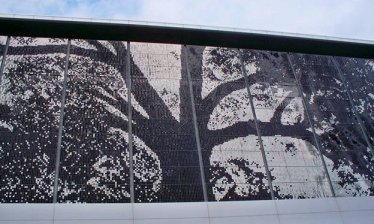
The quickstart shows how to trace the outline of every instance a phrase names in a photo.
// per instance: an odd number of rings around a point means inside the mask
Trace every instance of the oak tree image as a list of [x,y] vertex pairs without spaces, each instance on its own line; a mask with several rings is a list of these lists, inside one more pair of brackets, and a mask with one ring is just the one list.
[[[331,187],[337,196],[373,195],[373,117],[372,110],[374,99],[372,95],[374,67],[371,60],[343,58],[334,59],[327,56],[292,54],[288,56],[284,53],[214,47],[90,40],[72,40],[68,51],[68,41],[64,39],[11,37],[5,58],[0,86],[0,202],[52,202],[55,191],[54,186],[56,175],[56,156],[59,152],[57,202],[130,202],[130,170],[133,170],[135,202],[158,202],[203,201],[204,184],[210,201],[271,199],[272,190],[275,198],[311,198],[332,196]],[[352,81],[363,91],[350,90]],[[201,163],[205,176],[203,185],[201,174]],[[0,50],[6,49],[4,38]],[[130,148],[133,154],[130,163]]]

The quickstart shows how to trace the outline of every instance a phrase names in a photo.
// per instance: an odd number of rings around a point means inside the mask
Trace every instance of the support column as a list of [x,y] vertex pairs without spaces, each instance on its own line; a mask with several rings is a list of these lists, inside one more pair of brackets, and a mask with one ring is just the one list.
[[257,118],[254,106],[253,99],[251,94],[250,89],[248,78],[243,59],[241,51],[237,48],[236,50],[240,58],[241,65],[242,69],[242,74],[244,78],[245,82],[245,84],[248,94],[251,107],[251,111],[253,115],[254,120],[258,138],[260,146],[261,153],[263,158],[263,161],[266,172],[267,177],[272,200],[275,200],[274,190],[273,189],[271,177],[271,173],[270,173],[266,156],[262,140],[260,128],[259,127]]
[[287,53],[287,59],[290,67],[294,76],[299,93],[302,99],[302,101],[305,111],[306,116],[308,120],[308,122],[311,127],[315,143],[316,143],[317,149],[319,153],[323,166],[325,172],[329,183],[330,190],[332,194],[333,197],[335,197],[335,193],[330,176],[330,175],[327,169],[326,163],[323,157],[323,155],[319,141],[318,142],[317,137],[314,126],[312,122],[311,116],[309,114],[307,107],[306,100],[303,94],[301,87],[301,85],[297,76],[291,59],[289,55],[289,53]]
[[185,53],[181,56],[185,58],[186,66],[189,89],[191,101],[192,113],[193,122],[195,133],[195,137],[197,146],[199,162],[200,169],[200,173],[203,191],[204,201],[208,201],[208,198],[206,184],[205,174],[201,148],[199,132],[198,127],[197,118],[194,99],[192,81],[189,68],[188,53],[187,47],[184,44],[182,47],[182,52],[184,52]]
[[127,44],[126,65],[126,77],[127,81],[126,81],[128,93],[128,137],[129,161],[130,181],[130,201],[131,203],[135,203],[134,182],[134,175],[133,154],[133,147],[132,126],[132,114],[131,93],[132,85],[131,80],[131,63],[130,56],[131,58],[130,51],[130,43],[128,40]]
[[70,49],[71,41],[69,38],[67,45],[67,49],[65,62],[65,66],[63,84],[60,113],[59,125],[58,138],[57,148],[55,166],[55,176],[53,192],[53,203],[57,203],[57,199],[59,174],[60,162],[61,152],[61,148],[63,129],[64,113],[65,105],[66,93],[67,83],[68,69],[69,63]]
[[358,114],[353,102],[353,99],[351,95],[350,90],[348,86],[342,71],[341,70],[337,62],[336,61],[335,57],[331,56],[331,59],[334,65],[338,72],[338,74],[343,83],[345,91],[347,92],[348,98],[353,112],[358,122],[364,138],[369,148],[371,149],[372,153],[373,154],[374,154],[374,150],[372,145],[370,143],[369,138],[367,135],[362,121]]

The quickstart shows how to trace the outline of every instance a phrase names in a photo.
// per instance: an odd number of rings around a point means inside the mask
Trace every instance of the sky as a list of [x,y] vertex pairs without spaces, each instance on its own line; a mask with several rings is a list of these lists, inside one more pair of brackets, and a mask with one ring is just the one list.
[[213,26],[240,28],[318,35],[367,40],[374,41],[374,0],[0,0],[0,13],[15,14],[59,16],[68,17],[118,19],[176,23]]

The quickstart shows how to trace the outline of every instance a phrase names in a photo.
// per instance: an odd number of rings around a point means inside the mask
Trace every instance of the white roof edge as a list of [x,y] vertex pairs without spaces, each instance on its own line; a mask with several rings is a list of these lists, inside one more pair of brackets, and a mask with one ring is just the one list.
[[158,26],[163,27],[186,28],[206,30],[227,31],[234,32],[251,33],[271,35],[277,36],[294,37],[307,38],[321,40],[326,40],[346,42],[357,43],[370,44],[374,44],[374,40],[370,40],[338,37],[319,35],[308,34],[304,34],[288,32],[272,31],[243,28],[226,27],[210,26],[201,25],[185,24],[162,22],[137,21],[133,20],[106,19],[88,18],[71,17],[49,16],[30,15],[12,14],[8,14],[0,13],[0,18],[30,19],[41,20],[70,21],[83,22],[87,22],[120,24],[139,25]]

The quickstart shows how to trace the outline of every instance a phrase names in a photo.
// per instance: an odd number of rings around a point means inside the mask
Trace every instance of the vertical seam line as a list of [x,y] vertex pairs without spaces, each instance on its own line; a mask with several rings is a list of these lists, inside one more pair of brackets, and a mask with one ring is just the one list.
[[244,78],[245,85],[247,90],[252,112],[258,139],[259,141],[261,154],[262,154],[265,170],[268,177],[268,183],[271,195],[272,200],[275,200],[274,190],[273,190],[271,174],[269,169],[267,160],[262,140],[262,137],[257,118],[253,102],[253,99],[250,90],[247,74],[244,64],[244,63],[241,51],[237,48],[236,50],[240,58],[241,66],[242,70],[242,74]]
[[200,173],[202,184],[204,200],[206,202],[208,201],[208,197],[207,193],[206,182],[205,176],[204,167],[202,156],[202,152],[201,147],[199,133],[197,121],[197,117],[195,108],[195,104],[193,92],[192,81],[189,68],[188,53],[186,45],[183,45],[184,51],[183,50],[185,59],[187,75],[189,88],[191,102],[192,112],[193,123],[195,132],[195,136],[196,142],[199,161]]
[[332,197],[336,197],[336,196],[332,183],[330,175],[328,171],[326,163],[323,157],[323,155],[319,141],[318,142],[316,131],[315,133],[314,123],[313,123],[307,107],[306,100],[302,91],[301,85],[297,76],[291,59],[288,52],[287,54],[286,52],[288,63],[294,76],[299,93],[302,99],[303,104],[305,111],[306,116],[308,120],[308,122],[312,130],[313,137],[317,147],[318,152],[320,156],[324,170],[326,174],[327,179],[329,183],[329,187],[332,194]]
[[10,41],[10,38],[12,37],[8,36],[7,37],[5,48],[3,53],[3,57],[1,62],[0,73],[0,84],[2,81],[3,71],[4,71],[6,60],[7,53]]
[[55,166],[55,174],[53,198],[53,203],[57,203],[58,182],[59,178],[60,159],[61,155],[61,151],[62,137],[63,131],[64,113],[66,96],[67,80],[69,63],[71,39],[68,39],[66,56],[65,63],[64,76],[62,93],[60,114],[59,127],[58,137],[57,148]]
[[130,201],[131,203],[135,203],[134,187],[134,174],[133,155],[133,149],[132,128],[132,110],[131,97],[132,87],[131,78],[131,74],[130,47],[130,43],[131,42],[127,41],[126,66],[127,83],[128,95],[128,136],[129,160],[130,180]]
[[371,150],[372,153],[370,154],[374,154],[373,147],[370,142],[365,129],[363,123],[356,110],[353,101],[353,99],[350,93],[350,88],[348,88],[348,86],[344,76],[343,77],[343,73],[337,63],[335,57],[331,56],[332,61],[334,65],[338,72],[338,74],[341,79],[343,83],[344,88],[347,93],[350,104],[353,112],[358,122],[359,127],[360,125],[360,130],[362,131],[363,135],[368,146]]

